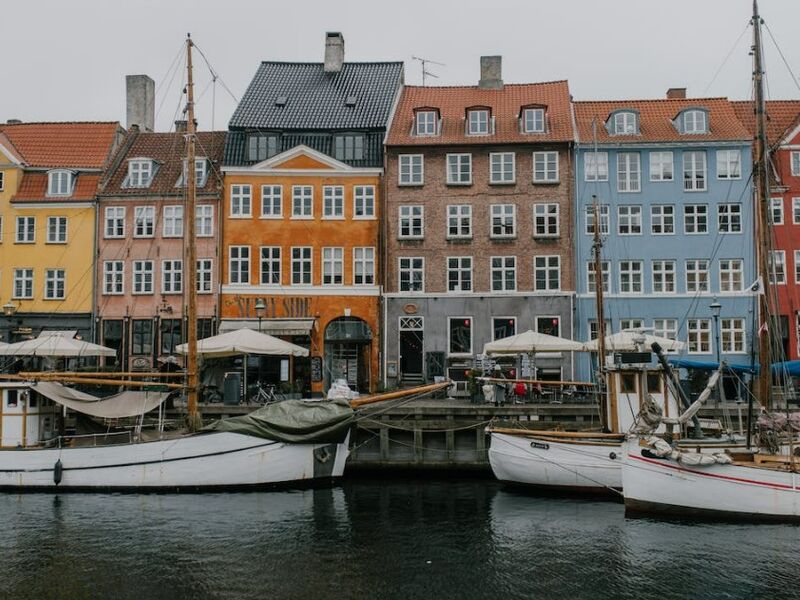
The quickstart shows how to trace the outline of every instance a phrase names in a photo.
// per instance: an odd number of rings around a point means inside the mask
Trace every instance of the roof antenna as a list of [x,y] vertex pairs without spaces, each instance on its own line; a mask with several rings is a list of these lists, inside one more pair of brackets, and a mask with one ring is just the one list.
[[429,64],[441,66],[447,66],[443,63],[437,62],[430,59],[422,58],[423,57],[412,56],[412,60],[418,61],[421,63],[422,73],[422,86],[424,87],[426,84],[426,79],[429,75],[429,77],[437,78],[439,76],[427,70],[427,65]]

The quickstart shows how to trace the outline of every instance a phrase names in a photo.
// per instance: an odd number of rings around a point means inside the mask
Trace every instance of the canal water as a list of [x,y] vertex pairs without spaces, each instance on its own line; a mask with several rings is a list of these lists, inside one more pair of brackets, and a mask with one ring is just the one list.
[[618,503],[532,496],[510,491],[489,480],[354,479],[331,489],[261,493],[184,495],[0,495],[0,599],[202,599],[346,599],[355,598],[388,599],[443,598],[644,599],[799,598],[800,526],[701,524],[623,518],[623,507]]

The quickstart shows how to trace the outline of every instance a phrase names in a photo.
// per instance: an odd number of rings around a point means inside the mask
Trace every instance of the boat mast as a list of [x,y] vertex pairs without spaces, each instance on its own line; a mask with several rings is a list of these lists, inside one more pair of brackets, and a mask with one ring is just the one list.
[[[598,343],[598,364],[599,382],[601,386],[601,391],[608,390],[605,367],[606,358],[605,341],[606,334],[605,327],[603,287],[604,283],[602,265],[601,212],[597,194],[592,195],[594,218],[593,245],[594,272],[595,276],[595,296]],[[593,133],[595,184],[599,175],[598,154],[596,130],[596,120],[592,120]],[[601,404],[601,418],[605,427],[610,428],[611,422],[608,404],[604,399]]]

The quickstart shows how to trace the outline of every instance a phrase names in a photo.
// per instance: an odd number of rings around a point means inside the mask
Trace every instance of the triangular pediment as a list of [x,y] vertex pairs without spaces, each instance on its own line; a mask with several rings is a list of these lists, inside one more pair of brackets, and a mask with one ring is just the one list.
[[307,171],[327,170],[334,171],[350,171],[352,167],[329,156],[304,145],[300,145],[281,153],[257,164],[253,165],[252,169],[260,171],[282,170]]

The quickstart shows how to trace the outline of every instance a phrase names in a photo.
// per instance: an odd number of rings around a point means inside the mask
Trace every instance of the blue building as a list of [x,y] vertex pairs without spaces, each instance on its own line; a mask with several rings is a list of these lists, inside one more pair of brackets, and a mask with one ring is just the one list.
[[[689,359],[716,360],[718,354],[731,363],[749,363],[754,334],[754,298],[748,287],[756,279],[755,270],[751,172],[751,138],[726,98],[687,99],[683,89],[670,89],[665,100],[576,102],[576,209],[575,213],[576,299],[575,331],[577,340],[596,338],[595,278],[592,248],[595,218],[594,198],[599,205],[601,233],[603,238],[602,263],[607,333],[643,326],[656,334],[688,343],[682,354]],[[580,357],[576,375],[586,378],[592,374],[588,354]],[[717,321],[711,305],[717,302],[721,305]]]

